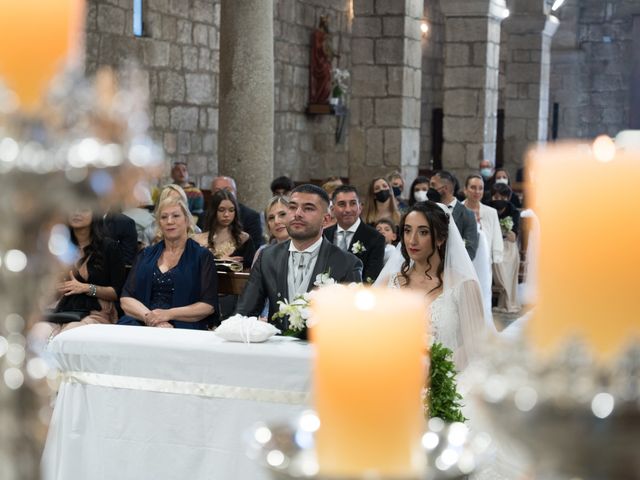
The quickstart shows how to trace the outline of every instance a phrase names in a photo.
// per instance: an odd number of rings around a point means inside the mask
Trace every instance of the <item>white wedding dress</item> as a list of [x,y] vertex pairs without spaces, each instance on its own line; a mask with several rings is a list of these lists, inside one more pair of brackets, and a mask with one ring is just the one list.
[[[430,325],[433,341],[439,342],[453,351],[455,364],[460,371],[477,356],[480,348],[488,332],[489,321],[484,319],[487,313],[484,307],[478,278],[470,258],[464,247],[464,243],[454,221],[450,219],[443,278],[443,291],[426,309],[425,316]],[[403,288],[398,280],[403,260],[399,244],[396,250],[383,269],[374,285],[392,288]]]
[[[481,340],[483,319],[477,317],[478,309],[482,312],[482,299],[478,285],[471,282],[466,282],[453,289],[449,289],[440,294],[436,299],[426,306],[426,319],[430,333],[431,342],[437,342],[452,350],[454,354],[454,361],[459,370],[463,370],[476,353],[478,344]],[[399,282],[399,274],[395,274],[389,279],[388,288],[402,288]],[[470,325],[464,326],[460,315],[465,315],[465,321]],[[469,312],[468,306],[475,304]]]

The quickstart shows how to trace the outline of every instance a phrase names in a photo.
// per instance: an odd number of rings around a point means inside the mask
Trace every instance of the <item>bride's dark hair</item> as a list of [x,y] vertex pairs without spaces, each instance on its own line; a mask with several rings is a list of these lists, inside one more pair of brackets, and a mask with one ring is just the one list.
[[[412,206],[408,210],[403,216],[400,223],[401,245],[401,251],[404,261],[400,270],[400,274],[404,281],[405,286],[409,284],[409,278],[410,258],[408,254],[404,240],[404,230],[406,218],[409,213],[415,212],[419,212],[426,218],[431,234],[431,240],[432,252],[427,258],[427,269],[424,273],[429,279],[433,278],[430,272],[432,268],[431,259],[436,252],[437,252],[441,260],[435,274],[440,283],[428,293],[439,288],[443,285],[443,275],[448,234],[448,225],[451,217],[437,204],[431,201],[425,201],[423,202],[417,202]],[[441,245],[438,247],[436,242],[441,241]]]

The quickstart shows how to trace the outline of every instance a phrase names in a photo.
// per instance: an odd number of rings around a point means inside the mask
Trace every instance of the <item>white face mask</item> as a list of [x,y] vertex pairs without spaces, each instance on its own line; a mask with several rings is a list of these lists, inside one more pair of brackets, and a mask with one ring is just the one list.
[[495,180],[495,184],[496,183],[508,184],[508,179],[506,178],[499,178]]
[[423,202],[427,200],[428,199],[427,195],[427,191],[421,190],[417,191],[414,191],[414,197],[417,202]]

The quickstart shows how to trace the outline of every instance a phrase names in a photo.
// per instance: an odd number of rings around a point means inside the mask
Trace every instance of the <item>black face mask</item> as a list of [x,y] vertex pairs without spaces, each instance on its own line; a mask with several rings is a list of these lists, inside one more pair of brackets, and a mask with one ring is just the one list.
[[427,192],[427,198],[432,201],[435,202],[441,202],[442,198],[441,194],[437,190],[433,188],[429,188]]
[[383,203],[387,201],[390,197],[390,190],[380,190],[374,194],[375,200],[381,203]]
[[393,186],[395,187],[392,187],[394,196],[397,197],[399,197],[400,196],[402,192],[402,188],[397,186]]
[[497,210],[499,215],[499,217],[507,216],[511,214],[511,204],[509,201],[501,200],[493,200],[490,204],[490,206]]

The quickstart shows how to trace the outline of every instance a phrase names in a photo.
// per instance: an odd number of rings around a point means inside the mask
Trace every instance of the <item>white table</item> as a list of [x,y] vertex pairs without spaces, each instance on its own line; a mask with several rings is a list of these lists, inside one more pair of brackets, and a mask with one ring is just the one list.
[[246,432],[255,422],[291,419],[306,407],[310,382],[311,347],[307,344],[290,338],[279,337],[262,344],[245,344],[225,342],[210,332],[107,325],[88,325],[59,334],[49,345],[49,352],[65,377],[58,394],[43,458],[43,479],[48,480],[178,480],[267,479],[267,473],[246,457]]

